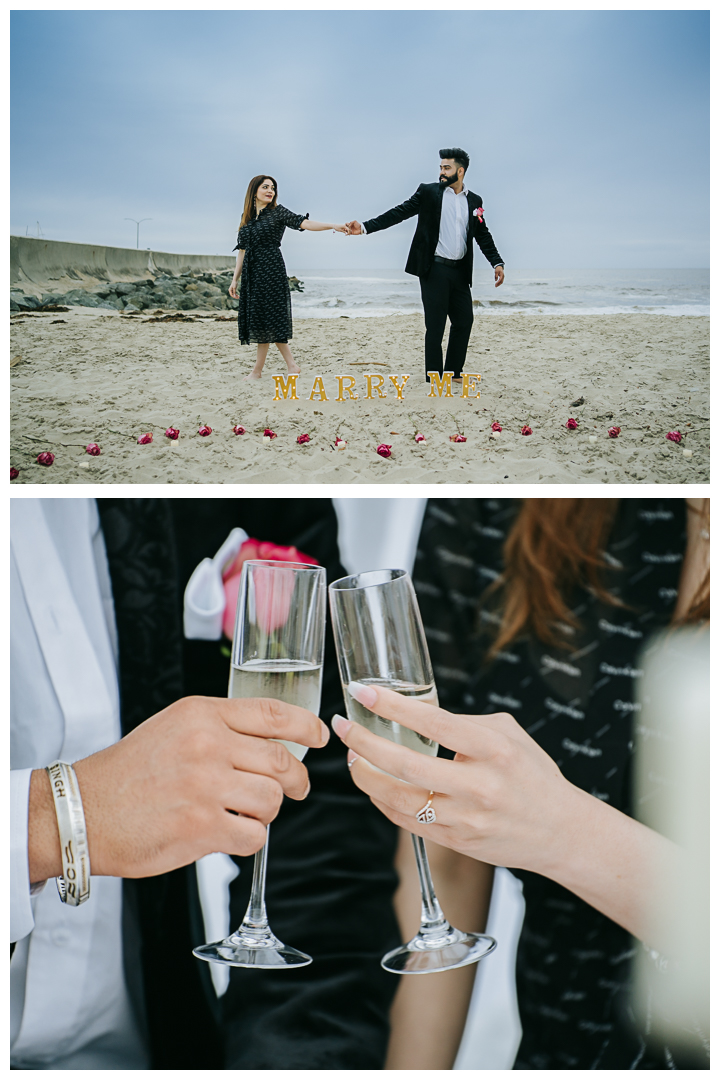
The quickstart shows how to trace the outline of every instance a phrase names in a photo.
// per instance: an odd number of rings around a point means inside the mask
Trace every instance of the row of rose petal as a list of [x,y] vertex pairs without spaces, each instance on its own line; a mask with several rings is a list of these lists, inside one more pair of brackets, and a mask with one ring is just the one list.
[[[51,466],[55,460],[55,455],[47,450],[37,455],[36,462],[44,466]],[[667,432],[665,438],[677,444],[681,443],[684,434],[678,430]],[[381,456],[387,458],[391,456],[392,445],[380,444],[375,451]],[[101,455],[101,449],[97,443],[89,443],[86,448],[86,454],[93,456]],[[153,434],[148,432],[138,437],[137,444],[146,445],[153,442]],[[179,429],[167,428],[164,435],[173,441],[179,439]],[[263,440],[269,442],[278,436],[272,429],[266,428],[263,434]],[[467,441],[466,435],[457,433],[448,438],[455,443],[463,443]],[[310,435],[306,433],[297,436],[297,443],[302,445],[310,443]],[[608,429],[608,437],[617,438],[622,431],[619,427],[615,426]],[[347,448],[347,442],[337,436],[334,444],[339,451]],[[205,424],[198,430],[198,434],[204,437],[212,434],[212,429]],[[415,443],[423,443],[427,441],[423,433],[417,432],[414,437]],[[578,427],[577,420],[569,418],[566,425],[571,431]],[[496,420],[491,427],[492,432],[497,434],[504,430]],[[15,467],[10,467],[10,480],[16,479],[19,475],[19,470]],[[233,432],[238,435],[246,433],[246,429],[239,425],[233,426]],[[521,435],[532,435],[532,428],[525,424],[521,430]]]

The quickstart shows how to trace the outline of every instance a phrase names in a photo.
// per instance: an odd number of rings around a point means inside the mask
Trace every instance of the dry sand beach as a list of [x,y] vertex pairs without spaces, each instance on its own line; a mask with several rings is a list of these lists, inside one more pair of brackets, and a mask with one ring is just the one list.
[[[20,314],[12,317],[12,419],[11,464],[21,470],[15,483],[563,483],[700,483],[709,481],[709,319],[652,315],[584,315],[492,314],[476,316],[465,370],[482,373],[480,399],[428,398],[422,368],[423,321],[421,315],[295,320],[293,348],[302,370],[297,387],[301,400],[273,402],[273,374],[285,369],[273,347],[262,381],[245,382],[256,349],[238,346],[236,323],[230,313],[182,313],[188,321],[157,321],[161,316],[74,308],[65,313]],[[365,372],[384,373],[388,398],[365,400]],[[355,375],[359,400],[338,402],[336,375]],[[397,400],[386,376],[410,372],[403,402]],[[307,401],[316,375],[323,375],[329,401]],[[55,453],[55,464],[46,468],[34,462],[41,450]],[[83,449],[90,441],[100,444],[101,455],[90,458]],[[681,446],[664,438],[670,429],[683,432]],[[151,445],[137,445],[137,437],[148,430],[155,435]],[[375,453],[378,443],[392,444],[389,460]],[[176,443],[163,436],[168,425],[181,429]],[[199,422],[214,429],[209,437],[197,436]],[[278,434],[271,442],[262,441],[266,425]],[[563,426],[571,415],[579,421],[575,432]],[[458,430],[468,438],[463,444],[449,441]],[[498,437],[490,436],[493,420],[504,428]],[[416,428],[427,437],[424,445],[413,442]],[[344,451],[333,448],[338,435],[348,443]],[[622,429],[617,439],[607,437],[611,425]],[[298,446],[297,435],[310,433],[308,444]],[[244,435],[232,434],[235,423],[247,428]],[[519,434],[527,423],[533,435]]]

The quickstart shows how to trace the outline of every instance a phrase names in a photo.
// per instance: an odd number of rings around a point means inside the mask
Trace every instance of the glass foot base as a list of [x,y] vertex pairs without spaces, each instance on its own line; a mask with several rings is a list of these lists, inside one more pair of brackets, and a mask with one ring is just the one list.
[[381,964],[384,969],[391,972],[403,974],[420,974],[455,969],[477,962],[495,949],[497,943],[495,939],[487,935],[458,931],[450,926],[445,934],[425,934],[419,933],[408,943],[390,952],[383,957]]
[[223,940],[199,946],[192,951],[195,956],[206,961],[244,968],[275,969],[301,967],[312,963],[312,957],[300,951],[285,945],[268,930],[265,934],[245,933],[241,930]]

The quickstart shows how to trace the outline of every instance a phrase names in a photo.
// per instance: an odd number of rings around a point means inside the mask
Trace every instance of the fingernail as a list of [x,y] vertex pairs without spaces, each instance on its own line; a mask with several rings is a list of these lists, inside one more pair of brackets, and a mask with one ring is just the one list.
[[365,707],[370,708],[374,705],[377,699],[377,691],[371,686],[357,682],[351,681],[348,685],[347,689],[352,697]]
[[311,789],[311,783],[309,779],[308,782],[307,787],[302,797],[304,799],[306,798],[309,793]]
[[357,760],[358,756],[354,751],[350,750],[349,749],[347,757],[348,769],[351,769],[355,761]]
[[321,725],[323,738],[322,746],[325,746],[329,740],[330,736],[330,731],[326,724],[321,721]]
[[337,714],[335,714],[332,719],[331,723],[334,731],[341,739],[345,738],[353,724],[348,719]]

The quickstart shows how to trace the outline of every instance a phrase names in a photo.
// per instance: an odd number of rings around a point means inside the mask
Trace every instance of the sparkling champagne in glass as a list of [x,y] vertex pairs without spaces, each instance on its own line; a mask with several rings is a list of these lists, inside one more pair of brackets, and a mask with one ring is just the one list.
[[[271,698],[302,707],[317,714],[320,706],[324,643],[326,582],[324,568],[297,563],[251,560],[244,564],[239,592],[228,696],[232,698]],[[243,922],[237,931],[224,940],[201,946],[192,951],[199,958],[232,966],[271,969],[305,966],[313,961],[310,956],[282,943],[270,929],[265,906],[265,884],[269,830],[268,825],[266,842],[255,858],[250,901]],[[305,755],[308,747],[286,740],[279,740],[300,761]]]
[[[380,570],[346,577],[331,584],[329,591],[332,624],[348,717],[379,736],[429,756],[437,756],[439,744],[396,722],[385,720],[357,702],[346,690],[350,682],[386,687],[405,696],[437,706],[438,701],[426,641],[415,594],[409,574],[403,570]],[[460,931],[450,925],[442,912],[435,893],[423,838],[413,834],[412,839],[418,868],[421,896],[421,927],[411,941],[383,956],[382,965],[389,972],[419,974],[462,967],[480,960],[496,947],[495,939],[486,935]]]

